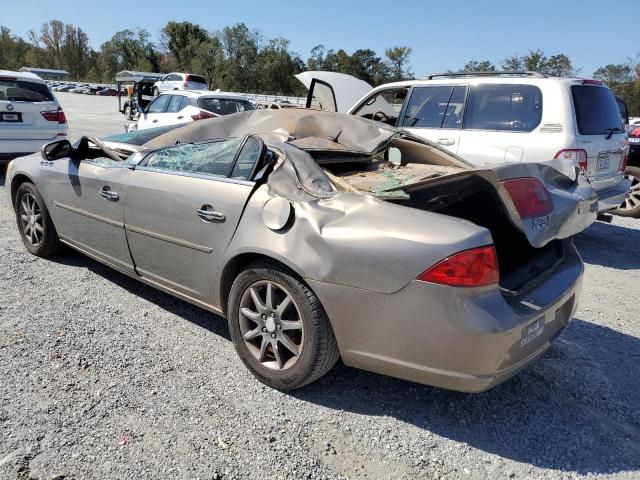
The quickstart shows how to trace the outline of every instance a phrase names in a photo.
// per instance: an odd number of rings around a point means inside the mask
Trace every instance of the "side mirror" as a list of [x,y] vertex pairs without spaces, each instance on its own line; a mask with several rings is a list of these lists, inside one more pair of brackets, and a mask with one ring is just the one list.
[[64,158],[67,158],[72,156],[74,152],[74,148],[69,141],[65,139],[49,143],[45,145],[41,148],[41,156],[46,160],[52,161]]

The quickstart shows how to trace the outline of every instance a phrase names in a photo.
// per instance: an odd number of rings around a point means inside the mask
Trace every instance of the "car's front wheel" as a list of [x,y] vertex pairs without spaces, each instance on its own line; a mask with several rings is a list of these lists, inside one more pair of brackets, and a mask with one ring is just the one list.
[[625,171],[625,177],[631,181],[631,188],[622,204],[617,209],[610,212],[620,216],[640,218],[640,167],[632,166],[628,166]]
[[245,365],[261,382],[278,389],[289,390],[301,387],[318,379],[331,369],[339,357],[339,353],[333,331],[320,301],[304,282],[293,273],[271,262],[258,262],[251,265],[237,277],[231,288],[228,305],[228,319],[231,336],[237,352]]
[[15,209],[17,225],[23,242],[27,250],[34,255],[42,257],[48,257],[58,252],[60,247],[59,238],[46,206],[35,185],[29,182],[26,182],[21,184],[17,192],[15,203]]

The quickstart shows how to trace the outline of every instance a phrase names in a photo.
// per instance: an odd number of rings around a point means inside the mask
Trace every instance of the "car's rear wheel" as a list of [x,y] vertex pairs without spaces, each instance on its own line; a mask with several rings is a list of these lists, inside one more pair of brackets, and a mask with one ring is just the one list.
[[320,301],[307,285],[292,272],[271,262],[259,262],[251,265],[237,277],[231,288],[228,305],[229,328],[236,351],[245,365],[261,382],[278,389],[289,390],[302,387],[326,374],[340,357],[333,331]]
[[42,257],[47,257],[58,252],[60,248],[60,244],[58,235],[47,208],[41,196],[35,186],[29,182],[21,183],[16,196],[15,207],[17,225],[23,242],[27,250],[34,255]]
[[625,171],[625,177],[631,181],[631,188],[622,204],[616,209],[610,212],[620,216],[640,218],[640,168],[635,166],[628,166]]

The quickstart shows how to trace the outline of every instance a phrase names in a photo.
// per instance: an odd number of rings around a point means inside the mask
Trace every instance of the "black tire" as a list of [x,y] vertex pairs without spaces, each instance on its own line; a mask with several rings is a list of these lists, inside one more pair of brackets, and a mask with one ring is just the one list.
[[154,87],[153,90],[153,96],[155,97],[159,95],[160,93],[158,87]]
[[[61,246],[57,232],[48,212],[46,205],[34,184],[27,182],[23,182],[18,189],[14,206],[16,217],[17,226],[26,249],[31,253],[40,257],[48,257],[59,252]],[[28,213],[32,211],[34,213],[33,218]],[[32,202],[35,202],[34,207],[30,209]],[[34,220],[37,216],[38,220]],[[28,217],[26,220],[24,216]]]
[[[236,351],[245,365],[257,379],[267,385],[280,390],[293,390],[304,386],[322,377],[334,366],[339,357],[339,351],[332,328],[320,301],[304,282],[293,272],[274,263],[266,261],[260,261],[248,266],[234,281],[230,292],[227,311],[230,332]],[[299,355],[295,356],[295,361],[291,366],[280,370],[266,367],[267,363],[261,362],[251,350],[243,336],[241,316],[241,303],[248,293],[250,287],[265,281],[284,288],[280,291],[291,296],[295,310],[302,322],[302,332]],[[265,342],[263,338],[257,342]]]
[[625,171],[625,176],[630,179],[632,183],[630,192],[629,192],[625,201],[620,207],[610,212],[611,213],[620,216],[627,217],[640,218],[640,167],[634,166],[628,166]]

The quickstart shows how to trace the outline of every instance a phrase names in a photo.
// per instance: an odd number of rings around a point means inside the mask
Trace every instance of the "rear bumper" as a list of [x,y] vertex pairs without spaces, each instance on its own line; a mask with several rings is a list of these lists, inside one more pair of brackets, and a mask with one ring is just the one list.
[[311,280],[307,280],[322,302],[330,318],[345,364],[359,368],[438,387],[467,392],[479,392],[495,386],[531,363],[547,350],[555,338],[565,329],[573,315],[581,287],[583,267],[581,259],[571,241],[564,241],[565,253],[562,259],[543,280],[523,294],[507,299],[494,287],[479,289],[453,288],[414,280],[398,293],[388,295]]
[[631,182],[628,180],[623,178],[615,187],[602,191],[598,191],[598,213],[618,208],[623,202],[631,186]]

